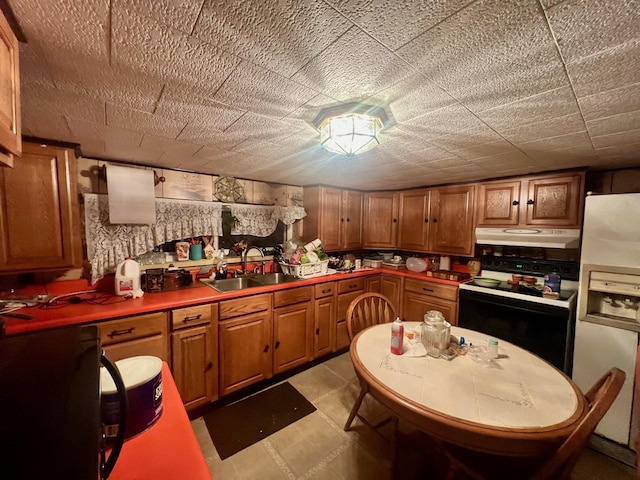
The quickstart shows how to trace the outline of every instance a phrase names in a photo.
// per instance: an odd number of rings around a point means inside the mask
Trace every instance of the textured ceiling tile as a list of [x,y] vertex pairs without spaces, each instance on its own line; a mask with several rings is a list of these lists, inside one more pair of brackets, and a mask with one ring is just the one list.
[[184,33],[160,24],[147,17],[122,8],[114,8],[112,17],[114,34],[112,38],[112,64],[123,66],[160,80],[164,83],[183,85],[188,88],[196,88],[213,95],[239,62],[237,58],[231,56],[219,49],[190,37]]
[[491,128],[481,124],[481,126],[464,130],[454,129],[447,133],[436,138],[430,140],[431,143],[447,150],[458,150],[467,147],[480,146],[478,145],[505,143],[505,140]]
[[306,86],[331,97],[343,101],[362,99],[370,96],[398,82],[413,72],[407,64],[359,29],[354,27],[318,55],[291,78]]
[[629,112],[609,117],[602,118],[587,122],[587,126],[590,134],[595,137],[599,136],[640,129],[640,110]]
[[107,104],[106,111],[107,125],[139,132],[175,139],[185,126],[184,121],[176,120],[116,105]]
[[636,129],[607,135],[593,137],[593,145],[598,149],[605,147],[620,147],[626,145],[634,145],[640,143],[640,129]]
[[70,58],[97,58],[104,62],[108,60],[107,53],[109,26],[109,0],[97,0],[89,2],[84,0],[46,1],[38,0],[16,0],[11,2],[11,8],[26,38],[28,43],[34,42],[47,53],[51,55],[60,55]]
[[629,85],[621,88],[579,98],[579,103],[585,119],[587,121],[603,117],[611,116],[632,111],[640,110],[640,82],[635,84]]
[[640,39],[617,46],[613,48],[567,65],[567,69],[578,98],[638,83],[640,67]]
[[215,95],[213,99],[240,109],[253,111],[255,113],[281,118],[298,108],[317,95],[316,92],[284,77],[247,62],[241,62],[236,69],[229,77]]
[[138,147],[142,140],[143,135],[141,133],[101,124],[89,122],[78,118],[68,118],[67,121],[73,135],[79,138],[99,139],[105,141],[111,145],[118,144],[129,147]]
[[244,138],[276,143],[285,138],[300,132],[300,128],[267,116],[258,115],[248,112],[226,129],[226,133],[243,135]]
[[151,150],[158,150],[162,152],[164,157],[169,155],[180,158],[192,156],[202,148],[202,145],[185,142],[149,134],[144,134],[139,147]]
[[396,127],[402,131],[416,135],[420,135],[429,140],[443,136],[455,131],[477,128],[488,128],[485,124],[467,109],[463,106],[459,104],[453,104],[415,118]]
[[245,113],[245,110],[240,110],[202,96],[197,91],[173,86],[168,86],[163,91],[154,113],[162,116],[166,116],[189,123],[194,123],[205,124],[210,127],[222,131],[228,127]]
[[517,143],[516,145],[524,151],[540,149],[543,150],[552,150],[564,148],[582,146],[591,147],[590,139],[586,131],[584,132],[580,132],[554,136],[527,142]]
[[630,40],[637,39],[639,35],[637,25],[640,20],[640,3],[632,0],[587,1],[582,0],[568,0],[548,10],[549,22],[558,42],[564,59],[568,63],[607,49]]
[[233,54],[285,76],[290,77],[311,59],[332,43],[351,26],[349,22],[323,2],[317,2],[288,0],[276,2],[229,2],[206,0],[193,34],[204,41],[220,47]]
[[538,140],[559,135],[583,132],[586,132],[585,122],[579,113],[575,113],[566,116],[551,118],[547,120],[525,125],[524,126],[500,131],[500,134],[507,140],[515,144]]
[[44,54],[39,47],[36,41],[29,44],[23,43],[19,43],[19,61],[21,77],[21,84],[27,80],[33,83],[49,84],[53,83],[53,78],[51,75],[49,66],[46,61]]
[[178,135],[177,140],[204,145],[213,149],[229,150],[245,139],[237,135],[231,136],[225,134],[213,127],[195,122],[187,125]]
[[[487,0],[476,2],[449,18],[398,50],[399,54],[437,84],[444,88],[466,104],[477,110],[489,108],[501,103],[483,101],[478,97],[498,93],[496,89],[507,89],[501,97],[511,101],[560,86],[557,81],[562,78],[560,58],[539,4],[533,0]],[[525,84],[514,85],[517,80],[529,82]]]
[[364,101],[368,104],[385,108],[387,114],[392,116],[396,122],[405,122],[430,112],[457,102],[451,96],[439,87],[425,79],[422,74],[414,74],[409,77],[390,87],[377,93]]
[[468,4],[473,2],[470,0],[464,0],[417,2],[413,0],[385,0],[379,1],[369,0],[365,1],[355,0],[333,0],[331,3],[351,20],[362,28],[383,44],[394,50],[445,19]]
[[40,115],[36,115],[32,117],[27,117],[28,123],[23,124],[22,129],[22,136],[28,136],[38,137],[46,139],[69,141],[72,134],[64,117],[54,111],[49,111]]
[[468,146],[454,150],[451,152],[462,158],[469,160],[505,153],[518,152],[517,148],[503,140],[499,142]]
[[192,31],[201,9],[201,2],[197,2],[190,0],[153,0],[152,2],[136,0],[111,0],[113,5],[113,9],[118,11],[135,12],[148,16],[158,23],[164,24],[172,28],[180,30],[188,34]]
[[[105,149],[105,154],[109,159],[129,161],[133,163],[143,163],[155,166],[159,166],[168,167],[168,164],[159,161],[161,154],[161,152],[154,150],[143,149],[139,147],[124,145],[118,142],[106,142]],[[175,167],[175,162],[171,165]]]
[[562,117],[579,112],[578,105],[571,88],[567,86],[538,94],[515,102],[503,105],[477,113],[478,117],[496,130],[501,131],[526,125],[546,121],[558,117]]

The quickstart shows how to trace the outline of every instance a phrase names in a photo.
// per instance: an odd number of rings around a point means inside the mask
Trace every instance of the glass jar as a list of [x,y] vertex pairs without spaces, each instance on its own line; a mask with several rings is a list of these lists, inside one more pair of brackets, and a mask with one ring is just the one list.
[[428,355],[438,358],[448,347],[450,335],[450,324],[445,319],[441,312],[434,310],[430,310],[424,316],[424,321],[421,327],[421,340],[425,348]]

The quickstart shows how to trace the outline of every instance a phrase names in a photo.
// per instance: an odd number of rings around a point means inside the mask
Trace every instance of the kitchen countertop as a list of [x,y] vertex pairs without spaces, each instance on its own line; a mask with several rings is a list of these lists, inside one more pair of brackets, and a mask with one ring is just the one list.
[[429,277],[424,273],[419,273],[403,270],[394,270],[383,268],[374,268],[346,273],[340,273],[301,280],[297,282],[253,288],[221,293],[202,283],[201,287],[194,287],[158,293],[147,293],[141,298],[110,296],[113,291],[107,291],[104,303],[97,304],[84,301],[75,304],[67,303],[62,306],[46,306],[24,307],[14,312],[30,315],[34,319],[28,320],[4,317],[5,331],[7,335],[26,333],[46,329],[63,327],[78,324],[93,322],[191,306],[281,290],[353,278],[364,277],[382,273],[389,275],[411,278],[455,286],[465,283]]

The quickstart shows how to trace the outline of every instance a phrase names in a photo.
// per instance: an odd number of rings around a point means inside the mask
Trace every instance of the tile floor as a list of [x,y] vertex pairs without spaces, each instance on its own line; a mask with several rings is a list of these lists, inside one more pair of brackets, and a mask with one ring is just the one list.
[[[348,432],[342,431],[345,421],[358,393],[359,388],[348,353],[344,353],[289,378],[289,382],[317,407],[316,411],[265,439],[222,461],[219,457],[211,440],[202,417],[194,419],[192,423],[210,469],[215,480],[266,479],[326,479],[330,480],[347,479],[391,480],[389,443],[381,436],[362,424],[357,418],[354,422],[354,428]],[[573,472],[573,480],[629,480],[636,479],[635,470],[587,448]],[[402,449],[399,453],[399,466],[403,479],[437,477],[428,475],[429,466],[425,464],[419,454],[411,449]],[[367,395],[361,411],[368,419],[383,418],[385,413],[383,408]],[[410,427],[401,423],[400,428],[403,433],[409,433]],[[381,428],[383,435],[389,436],[385,428]]]

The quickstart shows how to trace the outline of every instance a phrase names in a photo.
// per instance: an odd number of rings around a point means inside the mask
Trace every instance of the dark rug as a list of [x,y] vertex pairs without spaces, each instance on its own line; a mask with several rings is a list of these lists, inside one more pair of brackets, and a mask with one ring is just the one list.
[[315,407],[289,383],[285,382],[235,403],[218,409],[203,415],[207,427],[220,458],[223,460],[278,431],[292,423],[315,411]]

